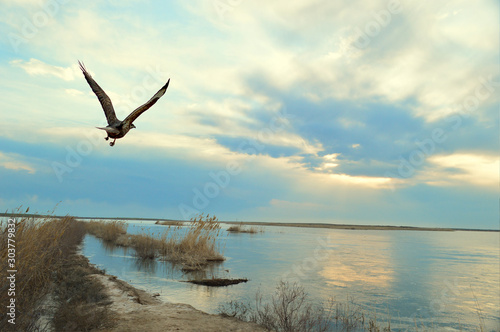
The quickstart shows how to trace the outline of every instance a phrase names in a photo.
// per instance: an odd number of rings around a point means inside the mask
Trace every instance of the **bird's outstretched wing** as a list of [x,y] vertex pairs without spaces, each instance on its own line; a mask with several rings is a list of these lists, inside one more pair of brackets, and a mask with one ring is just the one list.
[[144,112],[154,105],[165,93],[168,87],[170,80],[170,78],[165,85],[147,102],[141,106],[136,109],[127,116],[123,122],[123,123],[128,125],[132,124],[132,122]]
[[108,124],[111,125],[119,121],[116,116],[112,103],[110,99],[104,91],[95,81],[92,77],[87,71],[83,63],[78,61],[80,68],[84,75],[86,80],[90,86],[92,90],[96,95],[103,108]]

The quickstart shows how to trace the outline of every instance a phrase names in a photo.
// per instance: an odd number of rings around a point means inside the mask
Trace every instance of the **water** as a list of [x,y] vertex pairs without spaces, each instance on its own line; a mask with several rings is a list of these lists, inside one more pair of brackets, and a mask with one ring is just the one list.
[[[265,295],[272,294],[280,279],[301,283],[314,301],[326,301],[332,297],[341,302],[353,302],[369,316],[376,315],[378,321],[390,320],[392,330],[403,330],[407,327],[413,327],[416,320],[419,325],[432,326],[437,330],[473,330],[480,326],[480,319],[484,319],[486,331],[500,329],[500,242],[499,233],[479,232],[364,231],[356,230],[336,230],[269,226],[264,228],[264,233],[254,234],[232,234],[224,232],[220,240],[227,261],[214,265],[202,275],[195,277],[207,277],[248,278],[250,282],[216,289],[182,282],[195,276],[182,273],[179,268],[167,262],[155,262],[144,265],[134,258],[132,249],[107,248],[97,239],[91,236],[85,238],[81,253],[89,258],[90,262],[106,269],[106,272],[152,293],[159,293],[164,301],[187,303],[205,312],[217,313],[218,306],[232,300],[253,301],[258,290]],[[167,227],[150,224],[130,223],[128,232],[133,234],[145,231],[164,232]]]

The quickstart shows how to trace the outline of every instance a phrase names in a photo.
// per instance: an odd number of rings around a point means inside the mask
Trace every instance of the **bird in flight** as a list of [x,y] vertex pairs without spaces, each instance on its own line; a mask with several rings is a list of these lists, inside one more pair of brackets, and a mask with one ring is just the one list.
[[78,61],[80,67],[86,80],[97,97],[104,111],[108,124],[106,127],[95,127],[106,131],[107,135],[104,140],[114,139],[110,142],[110,146],[114,146],[116,140],[125,136],[131,128],[136,128],[133,122],[144,112],[154,105],[165,93],[169,84],[170,78],[166,83],[149,101],[137,108],[126,117],[125,120],[121,121],[117,119],[111,100],[104,91],[95,81],[87,71],[83,63]]

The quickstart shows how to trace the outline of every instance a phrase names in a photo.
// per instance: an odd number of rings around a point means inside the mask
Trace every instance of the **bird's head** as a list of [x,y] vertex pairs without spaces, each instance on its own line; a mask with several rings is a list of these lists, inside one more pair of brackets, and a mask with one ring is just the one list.
[[132,123],[130,128],[132,129],[137,127],[133,124]]

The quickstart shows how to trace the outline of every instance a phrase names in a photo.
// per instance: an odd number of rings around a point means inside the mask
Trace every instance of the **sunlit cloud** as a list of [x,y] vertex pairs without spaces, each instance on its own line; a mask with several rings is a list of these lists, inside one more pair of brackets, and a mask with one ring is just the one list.
[[372,188],[390,188],[392,179],[385,177],[379,177],[357,176],[352,176],[344,174],[330,174],[331,177],[337,181],[347,184],[358,185],[364,186]]
[[30,164],[23,160],[24,158],[18,154],[8,153],[8,154],[0,152],[0,166],[4,168],[9,170],[20,171],[26,171],[30,174],[35,174],[36,170],[33,165]]
[[459,185],[468,184],[493,188],[498,188],[500,175],[499,173],[500,167],[500,161],[498,156],[484,155],[461,153],[450,155],[440,155],[429,158],[429,161],[436,167],[429,171],[431,175],[427,182],[434,185]]

